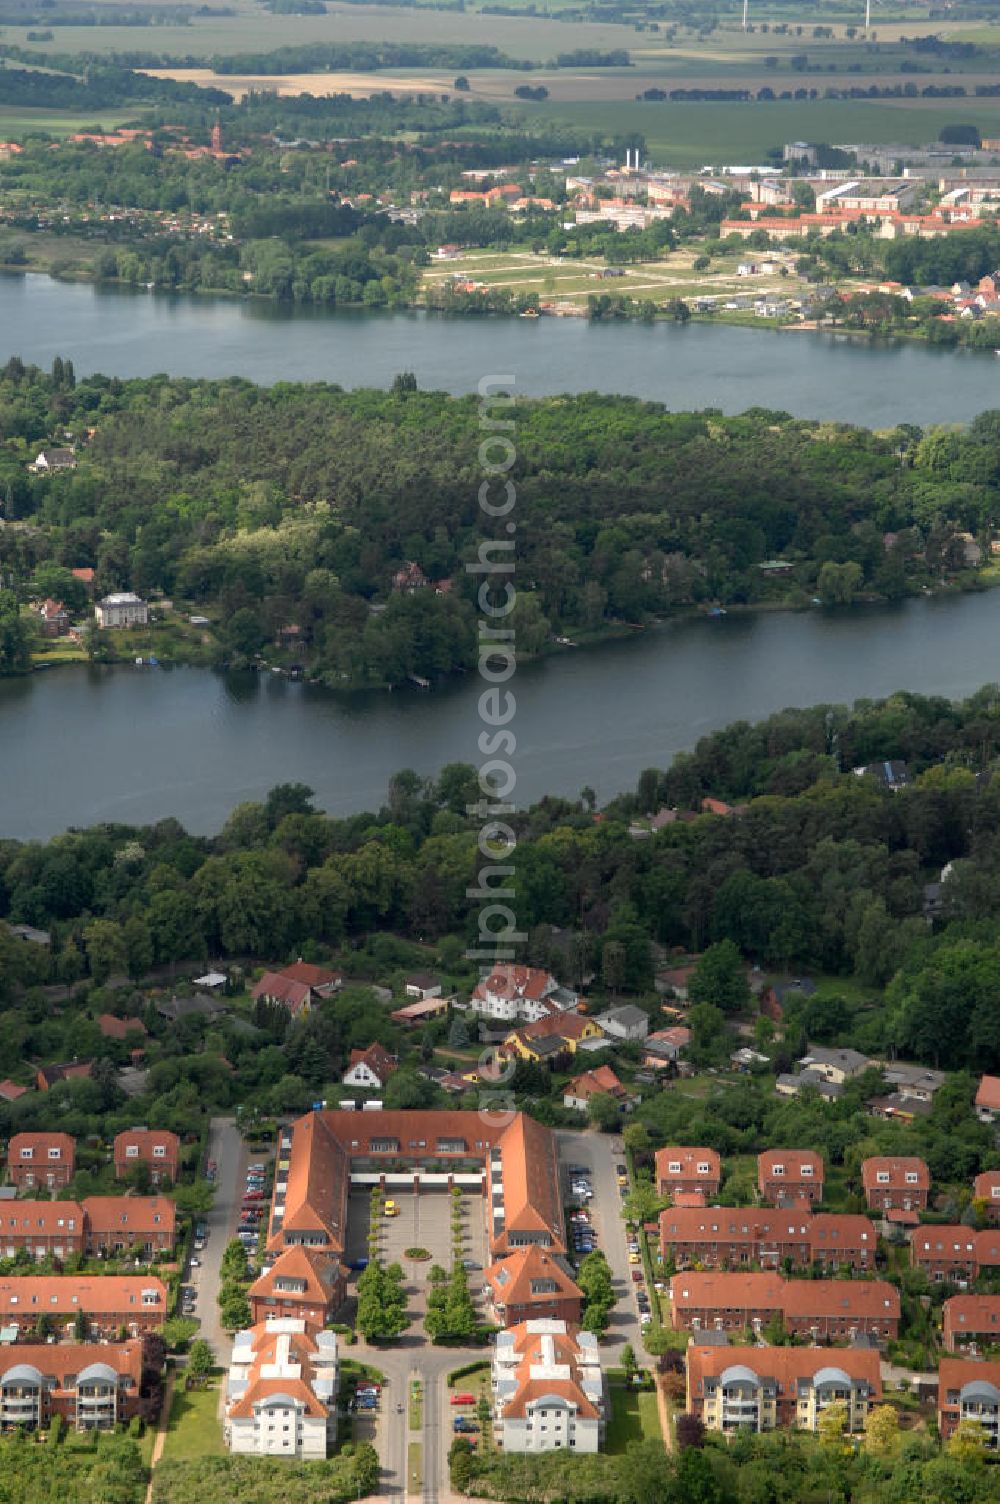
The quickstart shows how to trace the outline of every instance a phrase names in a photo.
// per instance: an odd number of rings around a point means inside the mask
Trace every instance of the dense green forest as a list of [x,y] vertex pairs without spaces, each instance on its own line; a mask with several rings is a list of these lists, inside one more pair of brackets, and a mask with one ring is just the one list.
[[[99,593],[124,588],[180,600],[214,620],[217,661],[243,664],[273,647],[283,628],[296,628],[295,660],[331,684],[393,684],[414,673],[431,677],[473,664],[476,575],[466,570],[481,545],[476,401],[423,392],[401,378],[389,392],[284,384],[266,390],[241,381],[75,379],[67,362],[46,375],[14,358],[0,374],[0,486],[7,525],[0,532],[0,559],[9,587],[4,618],[33,595],[64,592],[69,568],[94,566]],[[926,585],[967,579],[965,533],[980,538],[987,557],[997,511],[999,414],[983,414],[964,432],[901,427],[883,434],[756,411],[731,419],[712,412],[677,414],[636,399],[586,396],[517,401],[510,413],[516,432],[518,602],[514,616],[519,652],[538,653],[554,633],[596,633],[710,605],[847,603],[859,597],[897,598]],[[44,477],[28,472],[38,447],[65,430],[81,440],[78,467]],[[351,275],[350,251],[330,252],[332,281]],[[399,588],[398,572],[407,564],[419,565],[418,588]],[[22,667],[15,642],[0,642],[6,670]],[[261,241],[261,255],[282,275],[275,243]]]

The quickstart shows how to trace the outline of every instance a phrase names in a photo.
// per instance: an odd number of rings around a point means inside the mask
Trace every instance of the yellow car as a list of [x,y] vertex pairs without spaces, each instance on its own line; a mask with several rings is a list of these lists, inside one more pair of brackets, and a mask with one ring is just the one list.
[[385,1202],[383,1210],[386,1217],[396,1217],[399,1213],[399,1208],[394,1200],[389,1199]]
[[639,1265],[641,1262],[641,1258],[639,1254],[634,1252],[628,1254],[628,1262],[632,1265]]
[[619,1174],[617,1177],[617,1182],[619,1186],[628,1186],[628,1178],[627,1174]]

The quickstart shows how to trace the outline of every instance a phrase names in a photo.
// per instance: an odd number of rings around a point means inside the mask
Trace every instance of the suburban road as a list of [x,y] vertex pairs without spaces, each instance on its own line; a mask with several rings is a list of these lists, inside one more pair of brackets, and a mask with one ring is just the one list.
[[561,1163],[585,1166],[590,1170],[593,1195],[589,1207],[598,1235],[598,1248],[604,1253],[610,1267],[617,1304],[612,1312],[605,1343],[614,1349],[603,1361],[613,1366],[618,1360],[618,1349],[626,1342],[631,1344],[637,1357],[641,1357],[643,1346],[634,1291],[640,1286],[633,1285],[627,1250],[627,1238],[616,1174],[616,1164],[624,1161],[624,1154],[614,1149],[617,1138],[594,1131],[584,1132],[565,1130],[557,1132]]
[[247,1154],[234,1120],[227,1118],[211,1119],[207,1157],[217,1163],[216,1191],[211,1210],[204,1219],[208,1232],[206,1247],[199,1255],[200,1267],[189,1271],[188,1280],[197,1291],[195,1313],[201,1325],[200,1335],[212,1346],[217,1365],[228,1368],[232,1340],[220,1324],[217,1296],[221,1281],[221,1261],[227,1243],[235,1234],[241,1205]]

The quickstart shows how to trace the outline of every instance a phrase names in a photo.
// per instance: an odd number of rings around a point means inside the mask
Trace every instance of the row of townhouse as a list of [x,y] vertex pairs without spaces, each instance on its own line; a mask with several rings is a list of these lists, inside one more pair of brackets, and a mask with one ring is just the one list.
[[145,1348],[141,1337],[116,1344],[21,1344],[0,1348],[0,1433],[46,1429],[57,1416],[77,1431],[111,1430],[130,1421],[142,1411]]
[[977,1279],[986,1270],[1000,1266],[1000,1227],[990,1227],[979,1232],[960,1224],[933,1224],[925,1223],[912,1230],[910,1237],[910,1255],[913,1266],[922,1270],[933,1283],[945,1282],[962,1283]]
[[24,1250],[38,1260],[49,1256],[59,1261],[75,1255],[100,1256],[131,1253],[148,1258],[173,1251],[176,1240],[176,1208],[173,1201],[160,1196],[94,1196],[81,1201],[0,1200],[0,1257],[11,1258]]
[[[823,1158],[813,1150],[779,1149],[765,1150],[757,1156],[757,1181],[759,1198],[767,1205],[807,1207],[822,1201],[825,1176]],[[918,1158],[901,1156],[874,1156],[863,1160],[860,1174],[868,1208],[874,1211],[911,1213],[926,1208],[930,1189],[930,1175],[926,1164]],[[669,1146],[656,1151],[655,1174],[658,1192],[686,1205],[707,1205],[718,1197],[722,1175],[721,1158],[715,1150],[701,1146]]]
[[[25,1132],[12,1135],[7,1148],[7,1174],[9,1182],[20,1189],[43,1187],[53,1190],[66,1188],[74,1177],[76,1166],[76,1148],[74,1139],[65,1133]],[[138,1127],[118,1133],[113,1142],[113,1159],[116,1177],[122,1178],[141,1163],[148,1167],[152,1183],[176,1182],[180,1164],[180,1140],[174,1132]]]
[[0,1277],[0,1325],[16,1340],[23,1340],[38,1330],[40,1322],[57,1329],[73,1328],[81,1317],[91,1337],[112,1340],[123,1331],[128,1338],[160,1330],[168,1313],[168,1290],[160,1279],[150,1275],[128,1276],[107,1275],[83,1276],[52,1275]]
[[835,1271],[846,1266],[858,1273],[870,1273],[875,1269],[877,1242],[876,1228],[868,1218],[857,1214],[828,1214],[794,1209],[673,1207],[661,1213],[659,1224],[660,1255],[682,1269],[695,1265],[713,1269],[761,1267],[776,1269],[788,1262],[790,1268],[804,1270],[815,1264]]
[[788,1334],[819,1342],[850,1341],[863,1334],[871,1336],[880,1344],[897,1339],[900,1319],[900,1295],[894,1286],[880,1279],[846,1279],[788,1280],[773,1272],[714,1272],[686,1271],[673,1277],[670,1284],[671,1316],[674,1329],[695,1332],[710,1330],[729,1332],[748,1330],[756,1332],[778,1319]]

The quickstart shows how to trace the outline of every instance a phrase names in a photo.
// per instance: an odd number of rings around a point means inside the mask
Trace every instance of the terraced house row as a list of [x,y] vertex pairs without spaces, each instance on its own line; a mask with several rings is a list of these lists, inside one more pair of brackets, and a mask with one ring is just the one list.
[[816,1342],[852,1340],[864,1333],[882,1344],[899,1336],[900,1298],[897,1289],[886,1281],[873,1279],[789,1280],[773,1272],[687,1272],[673,1276],[670,1287],[672,1325],[679,1330],[752,1331],[759,1335],[761,1329],[778,1320],[788,1334],[808,1338]]
[[787,1263],[794,1269],[804,1270],[816,1264],[834,1271],[845,1266],[858,1273],[872,1272],[876,1264],[877,1233],[873,1224],[866,1216],[765,1208],[671,1207],[661,1213],[659,1224],[660,1255],[682,1269],[695,1264],[711,1269],[760,1267],[776,1269]]
[[73,1255],[104,1256],[128,1252],[147,1259],[172,1252],[176,1241],[176,1209],[173,1201],[161,1196],[94,1196],[80,1202],[25,1199],[0,1200],[0,1257],[10,1258],[25,1250],[38,1260],[49,1256],[60,1261]]
[[108,1275],[57,1275],[53,1276],[13,1276],[0,1278],[0,1326],[9,1340],[25,1341],[40,1331],[60,1332],[79,1329],[82,1323],[90,1337],[112,1340],[120,1336],[135,1337],[161,1329],[168,1313],[168,1289],[159,1278],[147,1275],[126,1276]]
[[[927,1207],[930,1188],[930,1175],[925,1162],[915,1157],[873,1156],[862,1161],[861,1177],[868,1210],[880,1212],[891,1220],[917,1222],[919,1212]],[[808,1208],[822,1201],[826,1170],[822,1158],[816,1151],[782,1148],[763,1151],[757,1157],[757,1193],[761,1203],[780,1208]],[[655,1172],[658,1194],[670,1196],[674,1207],[707,1206],[717,1199],[723,1175],[719,1153],[707,1147],[669,1146],[656,1151]]]

